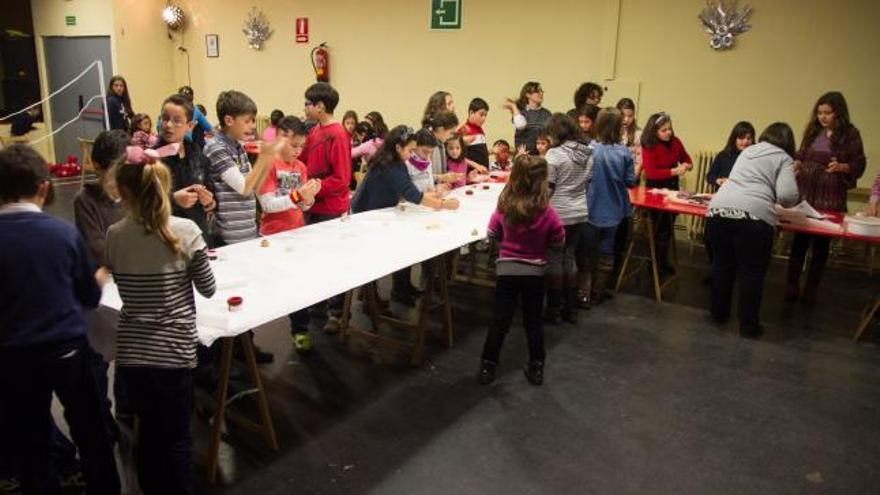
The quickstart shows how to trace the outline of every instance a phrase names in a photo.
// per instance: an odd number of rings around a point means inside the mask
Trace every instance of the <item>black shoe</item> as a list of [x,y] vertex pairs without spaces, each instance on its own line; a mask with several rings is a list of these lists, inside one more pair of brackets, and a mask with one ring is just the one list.
[[478,380],[481,385],[485,385],[489,384],[494,381],[495,377],[495,371],[497,363],[485,359],[481,361],[481,367],[478,376]]
[[533,385],[538,386],[542,385],[543,381],[543,373],[544,363],[540,361],[531,361],[524,369],[524,373],[528,381]]
[[755,326],[741,327],[740,330],[740,336],[744,338],[753,339],[758,339],[764,334],[763,326],[759,325]]
[[408,307],[414,307],[415,303],[414,296],[407,292],[398,292],[392,291],[390,296],[391,300]]
[[579,309],[589,310],[591,307],[591,298],[588,292],[580,290],[579,289],[577,299],[577,305]]

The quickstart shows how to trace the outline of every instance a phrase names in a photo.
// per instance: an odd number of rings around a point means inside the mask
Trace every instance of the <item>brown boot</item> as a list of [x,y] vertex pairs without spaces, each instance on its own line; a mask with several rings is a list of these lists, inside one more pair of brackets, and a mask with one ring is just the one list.
[[611,298],[608,286],[614,267],[614,260],[613,256],[602,255],[599,259],[593,286],[593,300],[594,304],[600,304],[606,299]]

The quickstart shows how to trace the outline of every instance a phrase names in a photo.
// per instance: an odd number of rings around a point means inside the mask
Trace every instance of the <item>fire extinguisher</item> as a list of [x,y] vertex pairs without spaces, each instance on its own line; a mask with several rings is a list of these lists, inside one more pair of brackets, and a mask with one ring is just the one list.
[[329,54],[326,43],[321,43],[320,45],[314,48],[311,52],[311,61],[318,82],[329,82]]

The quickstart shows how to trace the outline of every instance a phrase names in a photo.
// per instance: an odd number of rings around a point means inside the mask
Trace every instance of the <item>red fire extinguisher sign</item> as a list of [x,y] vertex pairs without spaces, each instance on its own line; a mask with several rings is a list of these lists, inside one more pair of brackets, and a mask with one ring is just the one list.
[[295,41],[298,43],[307,43],[309,38],[309,33],[308,18],[297,18],[295,22]]

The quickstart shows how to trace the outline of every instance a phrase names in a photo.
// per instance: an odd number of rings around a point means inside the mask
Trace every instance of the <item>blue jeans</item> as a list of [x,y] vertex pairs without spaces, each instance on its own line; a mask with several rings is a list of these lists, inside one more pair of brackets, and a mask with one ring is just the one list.
[[582,232],[582,243],[588,251],[598,251],[599,255],[613,256],[615,252],[615,241],[619,224],[611,227],[599,227],[587,222]]

